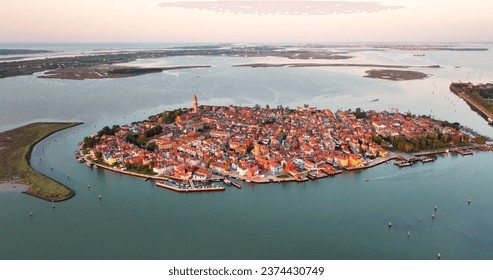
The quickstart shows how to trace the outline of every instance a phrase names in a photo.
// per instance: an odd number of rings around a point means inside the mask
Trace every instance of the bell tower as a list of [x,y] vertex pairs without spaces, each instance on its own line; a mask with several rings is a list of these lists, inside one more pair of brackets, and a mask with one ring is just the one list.
[[194,95],[193,99],[193,103],[194,113],[198,113],[198,104],[196,95]]

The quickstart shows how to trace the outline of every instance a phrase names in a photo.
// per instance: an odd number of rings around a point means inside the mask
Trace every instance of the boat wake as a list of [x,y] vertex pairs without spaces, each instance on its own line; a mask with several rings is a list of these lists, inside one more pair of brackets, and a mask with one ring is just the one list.
[[417,170],[410,170],[412,169],[405,170],[401,170],[397,172],[392,172],[390,171],[374,177],[369,177],[365,180],[369,181],[380,180],[403,180],[416,179],[416,175],[418,175],[422,177],[436,168],[431,167],[429,168],[424,167]]

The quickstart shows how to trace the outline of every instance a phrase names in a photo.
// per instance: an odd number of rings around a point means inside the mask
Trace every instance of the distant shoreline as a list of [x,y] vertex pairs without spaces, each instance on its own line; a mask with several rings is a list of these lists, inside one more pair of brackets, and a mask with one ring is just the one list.
[[[268,67],[374,67],[397,68],[408,68],[416,66],[398,65],[376,64],[369,64],[347,63],[250,63],[246,64],[239,64],[231,66],[233,67],[245,67],[258,68],[263,67],[261,68]],[[426,66],[419,66],[422,67],[428,67]]]
[[152,67],[151,68],[137,67],[110,66],[71,68],[66,68],[47,71],[38,78],[53,79],[79,80],[94,79],[124,78],[153,73],[159,73],[164,71],[181,69],[204,68],[210,68],[210,65],[186,65],[182,66]]
[[0,55],[18,55],[33,54],[48,53],[52,53],[52,51],[46,50],[28,49],[0,49]]

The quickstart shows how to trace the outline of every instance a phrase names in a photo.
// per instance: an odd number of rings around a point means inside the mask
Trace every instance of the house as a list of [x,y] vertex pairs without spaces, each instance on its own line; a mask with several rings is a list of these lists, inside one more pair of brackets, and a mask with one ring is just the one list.
[[219,173],[223,174],[226,173],[227,169],[227,166],[224,164],[217,162],[211,162],[210,165],[210,169],[211,169],[216,172]]
[[348,157],[348,165],[352,167],[360,166],[362,164],[362,160],[356,155],[354,154],[350,154]]
[[347,167],[349,165],[349,161],[348,157],[347,157],[343,155],[334,155],[334,157],[333,161],[334,165],[343,167]]
[[210,176],[210,171],[208,169],[202,168],[198,168],[193,174],[192,179],[197,180],[205,180],[209,178]]
[[280,161],[274,159],[270,161],[270,163],[269,168],[271,173],[274,174],[278,174],[282,172],[284,168]]

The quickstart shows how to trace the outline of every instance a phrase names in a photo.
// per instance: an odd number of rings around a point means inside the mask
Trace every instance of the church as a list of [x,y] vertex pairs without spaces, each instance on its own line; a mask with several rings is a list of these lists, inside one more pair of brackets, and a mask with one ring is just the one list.
[[201,118],[201,116],[198,105],[198,101],[196,95],[194,95],[193,98],[193,112],[189,112],[176,117],[175,123],[182,129],[185,129],[191,131],[196,131],[204,128],[204,123]]

